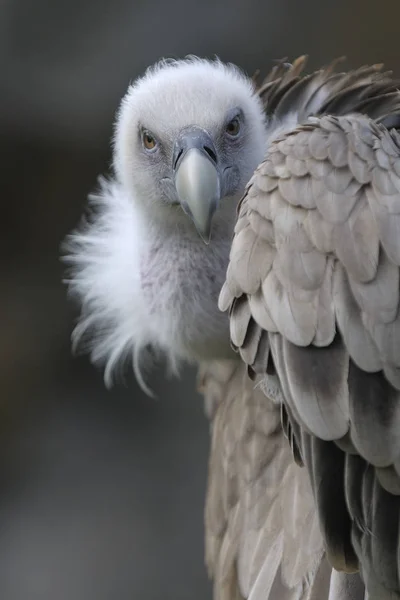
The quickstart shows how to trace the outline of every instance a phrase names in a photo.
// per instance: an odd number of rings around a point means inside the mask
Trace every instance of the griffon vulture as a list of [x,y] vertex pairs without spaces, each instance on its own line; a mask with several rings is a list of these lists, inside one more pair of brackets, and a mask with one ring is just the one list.
[[105,381],[110,385],[115,368],[129,356],[140,384],[147,389],[142,373],[152,352],[164,354],[173,370],[183,361],[199,364],[199,384],[211,423],[211,448],[205,517],[206,561],[217,600],[361,600],[366,583],[370,599],[400,597],[398,560],[400,492],[400,331],[398,323],[400,243],[400,139],[394,128],[399,125],[400,97],[396,83],[378,65],[336,75],[333,64],[305,77],[303,56],[292,64],[278,63],[260,86],[232,65],[190,57],[183,60],[158,62],[128,89],[116,118],[112,180],[101,180],[99,192],[90,198],[93,212],[69,238],[66,259],[71,265],[69,287],[81,304],[81,316],[74,333],[74,344],[83,343],[95,363],[105,364]]

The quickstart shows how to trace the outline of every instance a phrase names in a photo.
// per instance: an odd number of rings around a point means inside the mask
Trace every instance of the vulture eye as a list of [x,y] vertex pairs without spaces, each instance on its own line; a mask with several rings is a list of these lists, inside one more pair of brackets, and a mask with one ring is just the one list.
[[154,137],[150,132],[145,130],[144,132],[143,130],[142,136],[143,144],[146,150],[152,150],[156,148],[157,143]]
[[240,123],[239,119],[236,117],[229,121],[226,127],[226,131],[230,136],[235,137],[239,134],[240,130]]

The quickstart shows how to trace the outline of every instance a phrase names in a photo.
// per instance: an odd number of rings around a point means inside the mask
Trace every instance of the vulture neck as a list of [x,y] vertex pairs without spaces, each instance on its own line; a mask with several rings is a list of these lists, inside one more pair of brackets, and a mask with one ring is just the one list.
[[130,197],[130,205],[133,209],[138,233],[136,250],[140,263],[141,293],[145,299],[146,309],[150,311],[152,322],[150,339],[156,346],[165,350],[174,359],[195,362],[202,360],[223,359],[235,357],[229,342],[229,324],[227,315],[218,310],[218,297],[223,284],[228,263],[237,204],[235,200],[227,199],[227,203],[223,203],[213,222],[210,244],[206,245],[196,231],[190,219],[180,207],[146,203]]

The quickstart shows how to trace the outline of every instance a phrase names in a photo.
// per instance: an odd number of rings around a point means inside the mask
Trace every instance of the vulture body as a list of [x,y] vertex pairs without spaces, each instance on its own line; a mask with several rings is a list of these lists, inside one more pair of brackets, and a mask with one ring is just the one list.
[[114,179],[100,182],[100,193],[91,199],[94,212],[68,240],[66,260],[71,264],[70,289],[82,305],[81,319],[74,332],[74,344],[83,343],[95,363],[105,363],[106,384],[121,361],[131,356],[138,381],[147,389],[142,373],[152,352],[165,354],[173,370],[183,361],[199,364],[199,384],[211,423],[211,453],[205,517],[207,566],[213,579],[215,600],[361,600],[364,596],[363,577],[370,598],[398,598],[400,590],[398,565],[400,469],[397,423],[400,384],[397,331],[399,290],[400,139],[395,129],[400,123],[400,95],[395,81],[378,65],[336,75],[335,64],[303,77],[304,57],[291,64],[279,63],[258,87],[234,66],[194,58],[160,62],[129,88],[118,115],[114,141]]

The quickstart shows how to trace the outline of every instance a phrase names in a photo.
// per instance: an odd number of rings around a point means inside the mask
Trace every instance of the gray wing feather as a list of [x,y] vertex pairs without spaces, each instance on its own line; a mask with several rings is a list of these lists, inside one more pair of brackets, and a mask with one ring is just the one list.
[[201,365],[199,373],[199,390],[204,395],[207,414],[211,421],[211,446],[208,487],[205,516],[206,530],[206,560],[209,573],[214,582],[214,600],[329,600],[364,600],[364,586],[357,575],[340,575],[330,567],[325,554],[307,471],[295,464],[281,426],[281,406],[268,398],[257,385],[247,377],[245,365],[237,360],[213,362]]
[[[256,171],[240,205],[241,225],[251,243],[251,254],[241,247],[242,240],[236,235],[233,242],[227,279],[220,296],[220,309],[230,309],[231,331],[235,329],[236,311],[245,312],[248,326],[258,333],[251,352],[246,354],[246,335],[243,331],[235,346],[250,369],[265,374],[267,361],[272,361],[278,375],[298,446],[309,470],[330,560],[335,567],[351,572],[359,568],[370,588],[371,598],[378,589],[380,598],[400,597],[400,571],[397,558],[399,544],[400,484],[400,322],[399,299],[400,233],[400,135],[365,115],[354,114],[347,116],[321,116],[272,140],[265,160]],[[398,111],[398,97],[392,106]]]
[[[307,599],[320,569],[325,569],[323,544],[307,472],[295,464],[281,427],[280,406],[272,402],[248,377],[244,363],[235,360],[203,364],[199,375],[200,389],[206,400],[207,411],[211,419],[212,434],[208,489],[205,515],[206,529],[206,560],[209,572],[214,581],[214,596],[217,600],[237,598],[260,600],[285,598],[293,600]],[[320,599],[328,598],[329,584]]]

